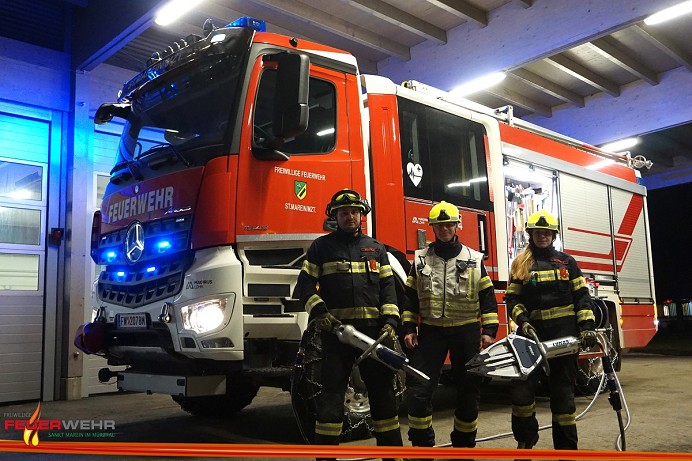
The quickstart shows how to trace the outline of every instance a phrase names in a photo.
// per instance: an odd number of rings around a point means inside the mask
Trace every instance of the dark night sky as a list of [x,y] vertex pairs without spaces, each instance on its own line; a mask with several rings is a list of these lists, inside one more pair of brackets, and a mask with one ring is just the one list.
[[648,191],[648,204],[656,296],[659,304],[665,299],[671,299],[675,301],[692,298],[692,182],[680,185]]

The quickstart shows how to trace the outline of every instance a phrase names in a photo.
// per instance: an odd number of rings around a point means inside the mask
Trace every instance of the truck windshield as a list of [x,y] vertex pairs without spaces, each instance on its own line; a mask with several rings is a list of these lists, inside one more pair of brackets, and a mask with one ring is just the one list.
[[195,58],[184,64],[169,70],[133,93],[131,98],[132,108],[123,131],[114,170],[123,164],[155,157],[161,152],[181,160],[186,164],[203,164],[210,158],[221,154],[231,138],[238,91],[247,46],[237,46],[235,50],[226,48],[223,53],[215,53]]

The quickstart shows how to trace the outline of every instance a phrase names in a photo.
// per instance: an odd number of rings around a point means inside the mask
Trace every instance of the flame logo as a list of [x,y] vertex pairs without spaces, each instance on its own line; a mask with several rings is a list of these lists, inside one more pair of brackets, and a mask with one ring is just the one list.
[[24,430],[23,437],[24,442],[27,446],[31,445],[36,447],[39,443],[38,430],[39,425],[38,423],[40,416],[40,402],[39,402],[35,411],[30,418],[26,427]]

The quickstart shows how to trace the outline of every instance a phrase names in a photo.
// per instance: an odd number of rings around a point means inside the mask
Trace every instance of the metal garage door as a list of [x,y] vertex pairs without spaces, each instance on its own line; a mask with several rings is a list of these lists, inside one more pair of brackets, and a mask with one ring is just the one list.
[[48,204],[47,194],[48,170],[51,142],[52,114],[46,111],[24,114],[13,113],[13,106],[3,104],[0,108],[0,299],[0,403],[42,398],[42,377],[44,337],[44,311],[46,248],[46,228]]

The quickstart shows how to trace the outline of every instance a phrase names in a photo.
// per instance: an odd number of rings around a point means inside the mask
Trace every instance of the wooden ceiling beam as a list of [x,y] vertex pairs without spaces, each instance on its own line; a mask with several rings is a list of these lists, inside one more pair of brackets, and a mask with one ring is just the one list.
[[305,4],[291,0],[250,0],[253,2],[291,16],[301,21],[356,42],[360,44],[406,61],[410,60],[411,56],[409,47],[367,30],[359,26],[332,15],[311,7]]
[[604,37],[588,43],[590,46],[607,59],[626,70],[632,74],[652,85],[658,85],[658,77],[654,72],[634,57],[620,49],[614,39],[608,37]]
[[425,1],[458,17],[478,24],[482,26],[488,26],[488,18],[486,12],[463,0],[425,0]]
[[508,75],[518,79],[532,87],[563,101],[581,107],[585,107],[584,99],[582,96],[567,89],[538,75],[523,68],[513,70]]
[[347,3],[360,10],[373,15],[380,19],[426,39],[442,44],[447,44],[447,36],[446,31],[438,27],[380,0],[347,0]]
[[654,31],[654,29],[641,23],[634,26],[633,30],[643,37],[660,50],[689,70],[692,71],[692,57],[671,41],[659,33]]
[[544,59],[544,61],[572,76],[610,95],[615,97],[619,96],[620,92],[619,87],[614,83],[599,75],[583,66],[560,54],[557,54]]

